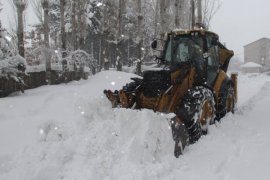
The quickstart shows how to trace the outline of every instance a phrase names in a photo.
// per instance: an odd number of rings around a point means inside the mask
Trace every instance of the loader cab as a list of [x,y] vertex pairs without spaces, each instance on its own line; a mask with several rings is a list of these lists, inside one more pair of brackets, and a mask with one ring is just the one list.
[[195,66],[198,77],[197,83],[198,82],[208,86],[213,87],[213,85],[217,75],[219,67],[219,59],[218,36],[215,34],[207,31],[197,30],[192,30],[190,31],[185,31],[175,32],[168,34],[164,49],[163,56],[163,63],[172,66],[176,66],[183,63],[189,63]]

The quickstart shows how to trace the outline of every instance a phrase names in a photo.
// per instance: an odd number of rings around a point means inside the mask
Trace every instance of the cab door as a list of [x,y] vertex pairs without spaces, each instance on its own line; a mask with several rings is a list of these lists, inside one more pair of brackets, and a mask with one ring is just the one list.
[[216,45],[212,43],[212,38],[213,40],[214,35],[208,35],[207,38],[208,55],[207,62],[207,85],[211,87],[215,86],[214,85],[214,83],[218,74],[219,66],[219,50],[218,45]]

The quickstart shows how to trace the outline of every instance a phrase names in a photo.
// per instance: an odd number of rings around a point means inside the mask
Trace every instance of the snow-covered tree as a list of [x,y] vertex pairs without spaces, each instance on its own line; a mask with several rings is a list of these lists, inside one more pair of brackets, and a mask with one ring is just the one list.
[[16,48],[12,42],[12,38],[9,34],[2,26],[1,21],[0,22],[0,79],[11,80],[15,81],[15,82],[21,89],[23,92],[23,86],[24,84],[22,74],[23,76],[26,66],[26,61],[24,58],[17,54]]
[[103,31],[103,29],[105,26],[104,22],[110,18],[109,16],[103,19],[103,14],[105,14],[109,7],[107,6],[111,4],[105,4],[108,2],[103,1],[103,3],[96,0],[92,0],[88,5],[86,8],[86,23],[90,31],[96,34],[97,34]]
[[[198,11],[202,11],[202,23],[213,16],[208,15],[213,4],[214,0],[120,0],[31,0],[36,10],[35,11],[40,20],[40,24],[35,31],[36,37],[43,38],[43,44],[49,46],[53,51],[57,49],[62,55],[63,59],[73,51],[80,49],[92,54],[94,58],[98,59],[99,66],[107,69],[110,67],[116,67],[120,70],[122,65],[133,64],[149,58],[151,54],[150,44],[154,37],[160,36],[163,37],[164,33],[168,32],[176,28],[184,29],[188,29],[200,19]],[[202,8],[200,8],[200,1],[202,4]]]
[[3,60],[14,55],[15,51],[12,46],[11,42],[12,38],[2,26],[1,21],[0,22],[0,59]]
[[[54,47],[58,46],[58,36],[60,29],[60,5],[59,0],[30,0],[31,4],[37,17],[38,17],[39,23],[40,24],[35,27],[42,27],[37,29],[43,34],[43,44],[47,47],[49,47],[54,46]],[[53,45],[52,41],[53,42],[55,43]]]

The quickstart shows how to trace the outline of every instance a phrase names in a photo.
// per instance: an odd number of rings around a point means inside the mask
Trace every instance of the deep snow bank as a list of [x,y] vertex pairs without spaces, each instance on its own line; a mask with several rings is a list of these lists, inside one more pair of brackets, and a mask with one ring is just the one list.
[[3,99],[0,107],[5,111],[1,111],[1,147],[5,148],[1,150],[0,159],[0,173],[3,179],[71,179],[76,177],[78,179],[101,179],[115,177],[112,179],[129,179],[135,176],[139,176],[139,172],[145,168],[146,164],[158,162],[166,156],[172,157],[173,143],[171,140],[171,131],[165,115],[161,114],[157,114],[149,110],[138,111],[121,109],[112,109],[108,100],[102,94],[104,88],[116,89],[120,88],[125,82],[129,81],[130,76],[135,76],[126,73],[112,72],[104,72],[92,77],[89,81],[79,82],[74,82],[68,85],[52,86],[45,86],[38,89],[28,91],[24,94]]
[[59,180],[114,179],[214,179],[254,179],[258,176],[262,179],[268,179],[270,173],[266,170],[270,165],[270,158],[264,154],[270,150],[268,108],[270,101],[270,84],[266,75],[239,75],[239,109],[235,115],[230,114],[223,119],[221,123],[210,127],[209,134],[201,138],[199,142],[186,148],[184,155],[176,160],[173,155],[173,148],[174,144],[171,137],[171,132],[165,115],[147,110],[140,111],[121,109],[112,109],[110,103],[103,95],[103,89],[118,89],[128,81],[132,74],[108,71],[100,73],[86,81],[74,82],[66,85],[46,86],[36,89],[27,91],[19,96],[8,97],[0,100],[0,180]]

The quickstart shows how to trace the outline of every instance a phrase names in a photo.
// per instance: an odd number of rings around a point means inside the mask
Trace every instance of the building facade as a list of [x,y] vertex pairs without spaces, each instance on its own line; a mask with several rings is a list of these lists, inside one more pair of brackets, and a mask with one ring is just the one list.
[[257,63],[258,64],[262,66],[262,70],[265,71],[266,71],[270,70],[270,39],[268,38],[262,38],[260,39],[244,46],[244,60],[245,64],[251,62]]

